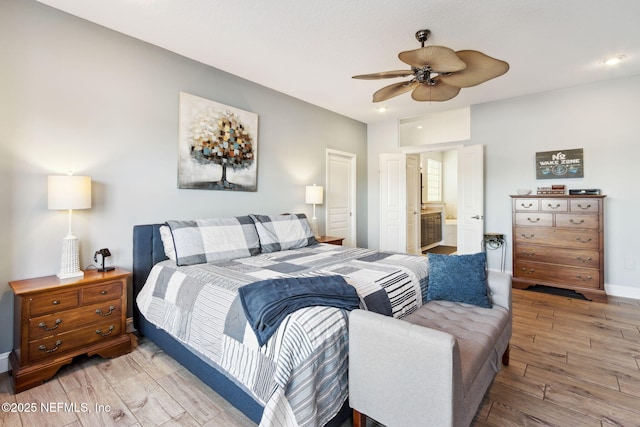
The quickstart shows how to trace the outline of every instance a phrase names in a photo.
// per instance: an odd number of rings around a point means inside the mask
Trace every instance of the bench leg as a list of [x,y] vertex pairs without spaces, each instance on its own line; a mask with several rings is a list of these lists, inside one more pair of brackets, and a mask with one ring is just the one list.
[[361,413],[353,408],[353,427],[366,427],[366,415]]
[[509,364],[509,358],[510,346],[509,344],[507,348],[505,351],[502,356],[502,364],[506,366],[510,365]]

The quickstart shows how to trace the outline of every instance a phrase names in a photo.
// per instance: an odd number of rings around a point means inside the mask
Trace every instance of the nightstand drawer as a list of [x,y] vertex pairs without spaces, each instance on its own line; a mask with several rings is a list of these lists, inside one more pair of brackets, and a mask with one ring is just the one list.
[[67,292],[53,293],[34,296],[30,298],[30,306],[29,310],[31,316],[63,310],[75,307],[79,305],[79,298],[78,291],[69,291]]
[[28,338],[29,342],[46,337],[54,335],[59,335],[87,325],[114,319],[120,322],[122,311],[121,300],[118,299],[96,304],[36,317],[29,319],[29,333]]
[[121,297],[123,287],[121,281],[114,281],[82,289],[82,303],[87,304]]
[[106,340],[121,334],[121,326],[120,319],[114,319],[111,321],[107,321],[80,329],[46,338],[29,343],[29,360],[34,361],[49,357],[54,357],[58,354],[62,354],[76,349],[90,345],[102,340]]

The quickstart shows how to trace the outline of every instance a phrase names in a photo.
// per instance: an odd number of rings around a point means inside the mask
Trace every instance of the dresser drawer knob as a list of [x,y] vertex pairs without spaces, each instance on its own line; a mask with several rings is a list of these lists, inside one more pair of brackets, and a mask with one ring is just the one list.
[[579,256],[577,256],[576,259],[581,262],[586,263],[592,261],[592,257],[590,257],[590,256],[585,259]]
[[550,203],[549,202],[548,207],[551,209],[557,209],[561,207],[561,204],[557,203],[558,204],[553,205]]
[[45,322],[40,322],[37,326],[47,331],[53,330],[58,328],[59,324],[63,321],[60,319],[56,319],[54,326],[48,328]]
[[582,219],[578,221],[577,221],[572,218],[569,222],[575,225],[579,225],[584,223],[584,219]]
[[53,300],[52,304],[55,305],[56,305],[60,304],[59,300]]
[[523,233],[521,233],[521,237],[525,238],[526,239],[533,239],[535,235],[536,234],[527,235]]
[[577,238],[576,236],[576,241],[578,241],[582,243],[588,243],[593,239],[591,238],[590,237],[585,240],[583,239],[579,236]]
[[54,347],[50,349],[46,349],[48,348],[44,345],[41,345],[37,348],[41,351],[43,351],[47,353],[51,353],[55,351],[59,348],[62,343],[62,341],[61,340],[57,340]]
[[591,208],[591,204],[589,204],[585,206],[581,205],[583,204],[577,204],[578,208],[585,210]]
[[588,276],[585,278],[584,278],[579,274],[575,276],[580,280],[584,282],[586,282],[590,280],[592,280],[592,276]]
[[113,331],[115,328],[114,324],[113,326],[112,324],[109,328],[108,332],[104,332],[104,334],[101,329],[97,329],[95,333],[104,337],[110,335]]
[[528,270],[524,267],[521,267],[522,271],[526,274],[533,274],[535,271],[535,269],[532,269]]
[[103,290],[101,291],[100,292],[101,295],[106,295],[107,293],[107,291],[105,290]]
[[105,317],[111,315],[115,309],[114,306],[109,306],[109,311],[105,313],[101,310],[100,309],[96,309],[96,313],[101,316]]
[[529,217],[528,216],[527,220],[532,223],[536,223],[540,221],[540,218],[537,218],[533,219]]

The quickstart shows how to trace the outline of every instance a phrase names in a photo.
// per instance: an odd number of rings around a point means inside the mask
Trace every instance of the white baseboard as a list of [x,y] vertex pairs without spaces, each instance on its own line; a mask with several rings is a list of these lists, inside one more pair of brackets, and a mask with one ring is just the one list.
[[0,354],[0,373],[4,373],[8,371],[9,369],[9,358],[10,352],[8,352]]
[[605,290],[607,295],[623,297],[635,299],[640,299],[640,288],[636,287],[622,286],[621,285],[605,284]]

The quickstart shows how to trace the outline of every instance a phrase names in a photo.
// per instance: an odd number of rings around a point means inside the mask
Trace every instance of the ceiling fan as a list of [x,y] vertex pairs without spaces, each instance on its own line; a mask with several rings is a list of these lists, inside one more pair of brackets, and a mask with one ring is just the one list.
[[456,52],[449,48],[440,46],[423,46],[431,33],[429,29],[417,31],[415,37],[421,44],[421,48],[413,50],[401,52],[398,56],[401,61],[411,66],[411,70],[388,71],[378,73],[352,76],[353,78],[370,80],[377,79],[407,77],[411,76],[411,80],[403,82],[391,84],[380,89],[373,94],[373,102],[380,102],[410,91],[413,99],[417,101],[445,101],[453,98],[458,95],[460,89],[475,86],[502,75],[509,71],[509,64],[474,50],[462,50]]

